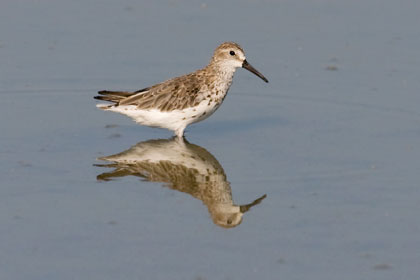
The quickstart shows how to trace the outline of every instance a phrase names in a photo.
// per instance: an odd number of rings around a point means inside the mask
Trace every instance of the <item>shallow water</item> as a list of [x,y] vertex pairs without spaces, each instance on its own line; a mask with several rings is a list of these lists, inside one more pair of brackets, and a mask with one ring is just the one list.
[[[418,190],[420,158],[419,67],[420,32],[418,28],[419,3],[412,1],[220,1],[215,2],[175,1],[144,3],[137,1],[7,1],[0,3],[0,92],[2,103],[0,123],[0,247],[0,279],[280,279],[416,279],[420,271],[420,226],[418,215],[420,208]],[[169,131],[138,126],[124,116],[98,110],[92,97],[101,89],[137,89],[193,70],[206,64],[214,48],[224,40],[238,41],[246,51],[248,60],[271,81],[268,85],[241,68],[237,71],[233,85],[223,105],[211,118],[189,127],[185,136],[189,143],[181,144],[173,140]],[[136,162],[105,161],[97,159],[137,148],[148,151],[127,152]],[[149,152],[162,160],[153,164],[146,160]]]

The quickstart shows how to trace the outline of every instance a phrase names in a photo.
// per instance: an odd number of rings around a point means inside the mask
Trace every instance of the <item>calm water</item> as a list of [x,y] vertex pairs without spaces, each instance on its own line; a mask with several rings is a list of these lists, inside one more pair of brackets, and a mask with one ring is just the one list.
[[[418,191],[420,175],[420,81],[419,77],[420,57],[419,3],[414,1],[166,1],[155,3],[136,1],[46,1],[3,0],[0,5],[0,92],[2,104],[0,126],[0,279],[376,279],[417,279],[420,272],[420,196]],[[232,87],[222,107],[207,121],[188,127],[186,144],[173,141],[169,131],[138,126],[124,116],[98,110],[92,97],[101,89],[138,89],[205,66],[217,44],[227,40],[238,41],[246,51],[248,60],[271,81],[268,85],[245,70],[239,69]]]

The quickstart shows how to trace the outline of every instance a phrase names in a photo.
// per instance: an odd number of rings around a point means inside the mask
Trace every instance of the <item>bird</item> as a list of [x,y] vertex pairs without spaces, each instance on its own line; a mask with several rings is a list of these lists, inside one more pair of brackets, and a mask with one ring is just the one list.
[[252,66],[247,60],[244,51],[240,45],[234,42],[224,42],[216,48],[207,66],[194,72],[167,80],[161,83],[132,92],[126,91],[117,91],[101,90],[94,98],[99,100],[111,102],[111,104],[107,103],[97,104],[98,109],[120,113],[132,118],[136,122],[145,126],[164,128],[173,131],[178,138],[183,138],[186,127],[191,124],[204,120],[214,113],[221,105],[232,83],[234,72],[240,67],[246,69],[268,83],[268,79]]
[[127,176],[135,176],[150,182],[160,182],[170,189],[188,194],[197,199],[201,200],[206,207],[214,224],[224,228],[232,228],[241,224],[244,214],[265,199],[266,195],[261,196],[250,203],[238,205],[233,202],[232,189],[222,166],[214,156],[203,147],[190,143],[183,138],[175,137],[171,139],[154,139],[140,142],[128,149],[117,154],[101,157],[97,160],[107,161],[107,164],[94,164],[98,167],[112,168],[112,171],[102,173],[97,176],[97,181],[108,181]]

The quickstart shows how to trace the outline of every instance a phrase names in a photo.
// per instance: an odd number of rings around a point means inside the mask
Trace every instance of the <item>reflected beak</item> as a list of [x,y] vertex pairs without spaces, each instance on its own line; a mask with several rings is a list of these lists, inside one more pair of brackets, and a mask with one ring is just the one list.
[[243,213],[244,213],[250,210],[250,208],[260,203],[261,203],[261,201],[265,199],[267,195],[265,194],[259,198],[255,200],[251,203],[250,204],[242,205],[240,207],[240,212]]
[[268,83],[268,80],[258,71],[250,64],[246,61],[248,60],[244,60],[242,66],[244,68],[253,73],[259,77],[267,83]]

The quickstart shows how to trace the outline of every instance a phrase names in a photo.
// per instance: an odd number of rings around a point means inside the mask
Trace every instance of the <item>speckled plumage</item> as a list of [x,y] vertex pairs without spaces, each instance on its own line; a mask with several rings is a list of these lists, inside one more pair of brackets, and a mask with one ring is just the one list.
[[264,195],[248,204],[238,205],[234,203],[230,184],[227,180],[225,173],[222,167],[215,157],[202,147],[189,143],[181,138],[152,140],[139,143],[127,150],[117,154],[98,158],[111,163],[97,166],[103,167],[114,168],[114,170],[97,175],[97,180],[107,181],[118,177],[131,176],[137,176],[151,182],[161,182],[168,188],[188,194],[197,199],[201,200],[208,210],[214,223],[219,226],[229,228],[234,227],[240,224],[244,214],[254,206],[260,203],[266,196]]
[[245,68],[258,76],[265,81],[268,82],[266,78],[251,66],[246,60],[243,49],[237,44],[232,42],[225,42],[216,48],[209,64],[204,68],[189,74],[171,79],[144,89],[133,92],[105,91],[99,91],[100,96],[95,96],[96,99],[113,102],[109,105],[105,104],[98,104],[99,108],[124,114],[132,118],[139,123],[148,126],[166,128],[174,131],[178,137],[182,137],[185,129],[187,125],[200,121],[210,116],[222,103],[230,87],[236,68],[241,67]]

